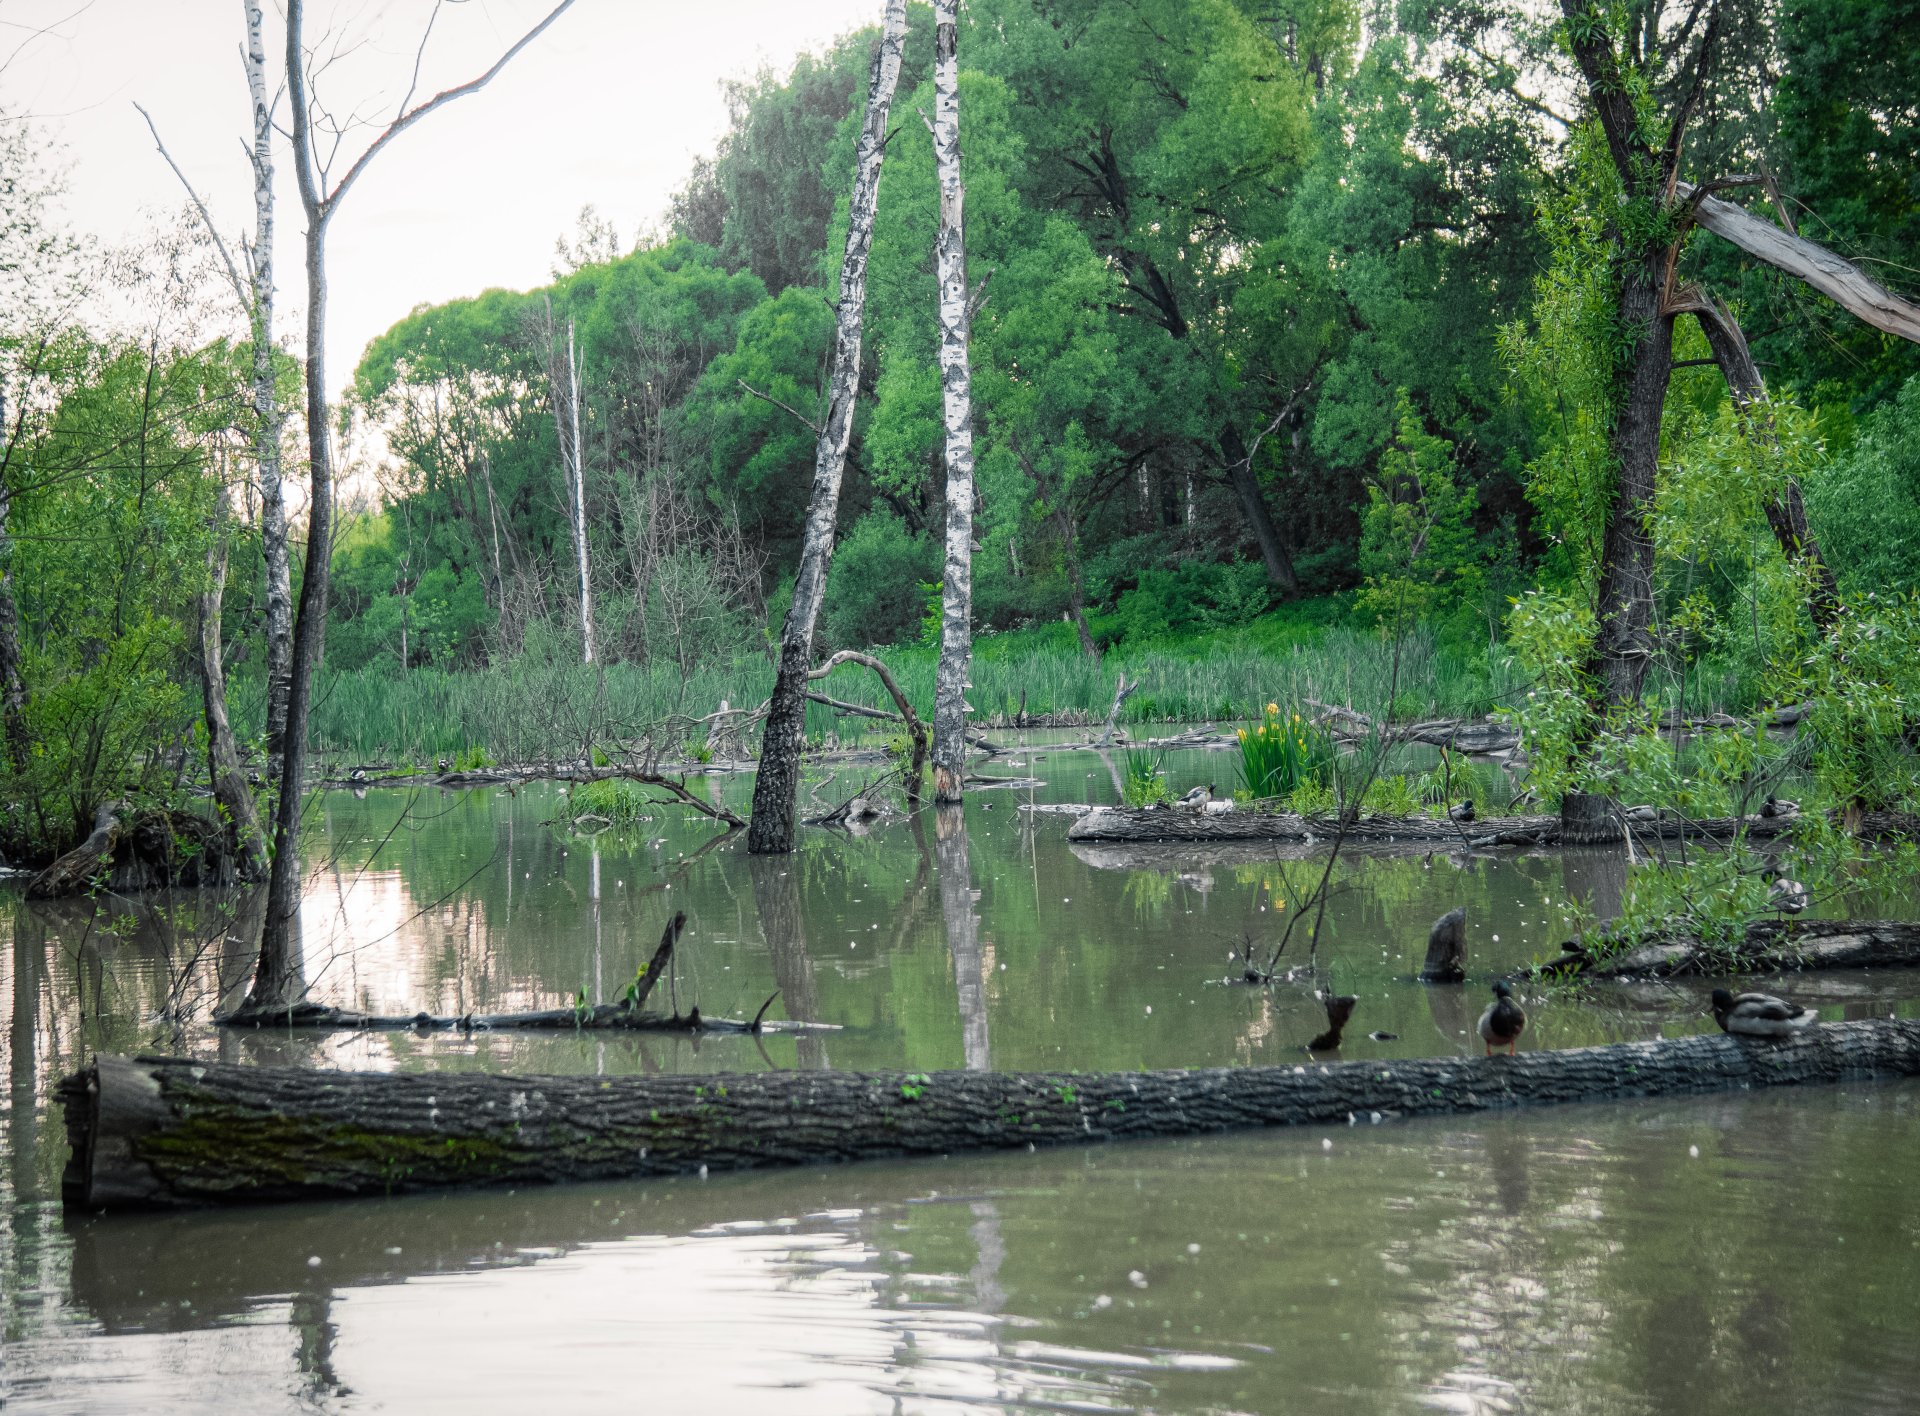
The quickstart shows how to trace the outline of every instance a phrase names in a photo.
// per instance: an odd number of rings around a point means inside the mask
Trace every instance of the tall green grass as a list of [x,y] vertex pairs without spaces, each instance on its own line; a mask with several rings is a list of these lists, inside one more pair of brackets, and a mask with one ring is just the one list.
[[[1082,654],[1068,625],[1058,624],[978,638],[968,696],[978,719],[1010,723],[1023,706],[1029,717],[1069,715],[1072,721],[1104,722],[1119,671],[1144,685],[1124,706],[1125,723],[1260,720],[1272,700],[1307,710],[1311,702],[1336,703],[1402,720],[1443,716],[1481,716],[1508,698],[1512,688],[1484,653],[1454,652],[1417,630],[1395,647],[1366,629],[1281,623],[1271,617],[1252,626],[1186,641],[1110,651],[1098,666]],[[667,725],[657,739],[664,749],[705,733],[691,723],[720,706],[756,706],[772,691],[773,669],[763,656],[745,655],[683,675],[673,665],[583,665],[525,658],[473,671],[379,668],[322,674],[312,717],[314,744],[331,756],[429,766],[438,758],[483,750],[500,762],[567,760],[585,755],[593,744],[630,739],[651,725]],[[922,717],[931,718],[937,654],[930,647],[912,646],[878,651]],[[879,721],[844,717],[817,703],[808,709],[806,734],[814,741],[881,740],[897,730]],[[816,687],[836,699],[890,710],[892,705],[871,673],[850,665]],[[243,727],[258,731],[259,695],[245,691],[234,704]]]

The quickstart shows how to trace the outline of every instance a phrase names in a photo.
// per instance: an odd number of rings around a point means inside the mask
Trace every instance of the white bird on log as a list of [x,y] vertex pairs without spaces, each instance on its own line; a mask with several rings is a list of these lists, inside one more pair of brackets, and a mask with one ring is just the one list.
[[1714,1018],[1723,1031],[1733,1035],[1772,1038],[1788,1037],[1811,1026],[1818,1018],[1814,1010],[1765,993],[1748,992],[1735,995],[1724,989],[1715,989],[1712,994]]
[[1235,809],[1235,802],[1231,799],[1210,800],[1202,804],[1202,812],[1208,816],[1222,816],[1232,813]]

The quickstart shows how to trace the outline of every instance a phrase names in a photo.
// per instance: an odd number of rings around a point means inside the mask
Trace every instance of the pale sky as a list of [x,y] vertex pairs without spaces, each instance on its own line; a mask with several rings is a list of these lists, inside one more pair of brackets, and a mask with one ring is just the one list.
[[[769,65],[784,74],[797,54],[880,18],[883,0],[575,0],[574,6],[484,90],[441,109],[394,140],[349,192],[329,231],[329,384],[343,386],[367,343],[414,307],[500,287],[525,288],[548,280],[557,236],[572,233],[581,205],[591,202],[629,244],[641,226],[659,221],[697,156],[711,152],[727,121],[721,83]],[[243,147],[251,125],[240,51],[244,35],[242,0],[0,0],[0,106],[28,116],[65,146],[68,224],[111,244],[127,240],[182,203],[184,192],[154,146],[134,102],[150,110],[173,156],[206,198],[228,238],[253,226],[251,173]],[[308,0],[306,30],[310,47],[330,31],[356,42],[316,87],[336,111],[389,119],[408,85],[415,48],[434,0]],[[450,0],[441,8],[420,80],[422,95],[474,78],[549,9],[555,0]],[[276,246],[283,334],[306,303],[302,257],[304,222],[284,142],[276,152],[279,234]],[[280,4],[267,0],[269,64],[285,53]]]

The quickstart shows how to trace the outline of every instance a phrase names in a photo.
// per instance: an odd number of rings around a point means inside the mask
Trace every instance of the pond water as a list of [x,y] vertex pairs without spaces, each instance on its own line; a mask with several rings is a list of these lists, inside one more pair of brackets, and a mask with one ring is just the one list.
[[[793,857],[760,859],[683,807],[588,837],[561,789],[332,793],[316,802],[302,933],[313,997],[387,1012],[507,1010],[618,996],[676,908],[691,920],[665,1002],[746,1017],[778,990],[771,1014],[838,1024],[839,1031],[762,1038],[216,1035],[204,1017],[251,969],[249,904],[205,897],[43,905],[0,896],[0,986],[11,1002],[0,1226],[0,1405],[10,1411],[521,1411],[549,1408],[782,1412],[1057,1411],[1840,1411],[1909,1409],[1920,1374],[1919,1087],[1842,1088],[907,1164],[168,1216],[67,1220],[57,1205],[65,1149],[51,1087],[92,1052],[157,1050],[328,1067],[600,1073],[826,1067],[1094,1069],[1294,1062],[1324,1019],[1307,987],[1234,987],[1229,954],[1275,942],[1320,871],[1321,858],[1259,846],[1118,848],[1068,845],[1066,816],[1022,812],[1021,804],[1114,799],[1105,760],[1041,744],[992,770],[1044,779],[1036,790],[977,792],[963,810],[892,819],[859,836],[810,829]],[[1455,854],[1422,849],[1357,852],[1338,866],[1317,953],[1339,990],[1359,995],[1347,1058],[1467,1052],[1488,979],[1559,945],[1569,894],[1609,910],[1633,868],[1617,851]],[[1526,997],[1529,1047],[1557,1047],[1710,1029],[1703,988],[1689,983]],[[1797,978],[1785,987],[1832,1018],[1920,1014],[1920,970]],[[1432,919],[1458,904],[1470,918],[1468,987],[1430,990],[1412,982]],[[1177,789],[1224,775],[1226,759],[1194,751],[1164,759]],[[715,777],[702,787],[744,806],[751,780]],[[1862,914],[1912,914],[1912,900],[1864,900]],[[846,771],[818,791],[828,804],[860,785]],[[1306,963],[1304,928],[1285,958]]]

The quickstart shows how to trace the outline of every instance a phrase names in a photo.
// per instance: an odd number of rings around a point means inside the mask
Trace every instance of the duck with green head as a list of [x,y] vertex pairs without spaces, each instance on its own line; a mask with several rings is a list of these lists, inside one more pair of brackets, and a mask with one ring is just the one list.
[[1486,1046],[1486,1055],[1491,1056],[1496,1047],[1505,1047],[1509,1055],[1515,1055],[1518,1039],[1526,1025],[1526,1014],[1512,998],[1510,985],[1503,979],[1493,984],[1494,1002],[1488,1006],[1479,1019],[1478,1030]]

